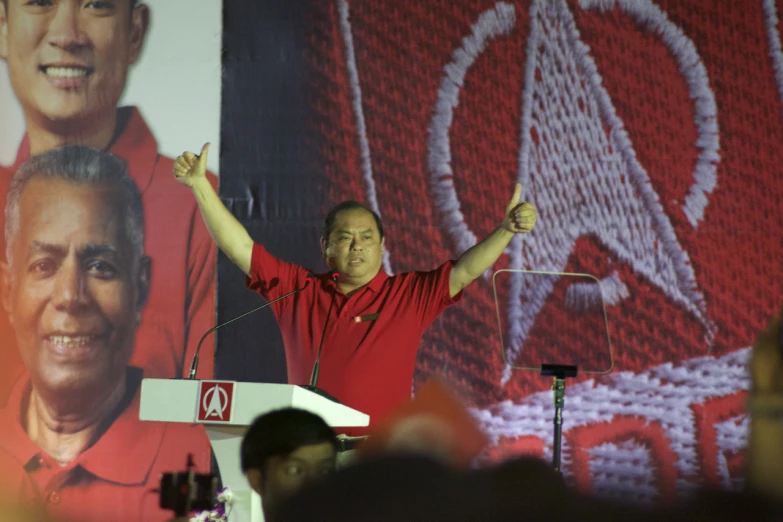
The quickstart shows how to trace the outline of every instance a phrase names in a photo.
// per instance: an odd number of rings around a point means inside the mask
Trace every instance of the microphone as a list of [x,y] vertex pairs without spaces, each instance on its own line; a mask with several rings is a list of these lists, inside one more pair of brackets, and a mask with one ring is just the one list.
[[199,360],[200,349],[203,342],[209,334],[218,329],[246,316],[258,311],[295,294],[303,290],[311,283],[314,276],[312,272],[309,272],[306,278],[303,286],[268,302],[239,316],[216,326],[207,331],[202,337],[198,343],[197,348],[193,357],[188,379],[190,380],[194,380]]
[[340,273],[333,269],[329,271],[329,276],[334,283],[332,297],[325,321],[317,353],[317,356],[312,371],[309,385],[301,386],[304,388],[337,403],[341,402],[323,390],[317,389],[317,384],[320,367],[320,360],[325,336],[331,312],[335,301],[337,290],[336,284]]

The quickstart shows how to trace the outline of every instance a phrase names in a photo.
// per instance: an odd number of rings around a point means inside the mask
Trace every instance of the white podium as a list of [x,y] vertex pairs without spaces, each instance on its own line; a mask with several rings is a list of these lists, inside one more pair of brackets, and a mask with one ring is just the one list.
[[263,522],[260,498],[250,487],[241,471],[240,462],[240,447],[242,438],[247,428],[257,416],[273,410],[288,407],[300,408],[318,414],[332,427],[361,427],[369,425],[369,416],[346,406],[331,401],[296,385],[234,382],[230,381],[202,381],[178,379],[143,379],[141,389],[140,420],[204,424],[219,467],[223,484],[231,487],[236,498],[229,516],[229,521],[252,522]]

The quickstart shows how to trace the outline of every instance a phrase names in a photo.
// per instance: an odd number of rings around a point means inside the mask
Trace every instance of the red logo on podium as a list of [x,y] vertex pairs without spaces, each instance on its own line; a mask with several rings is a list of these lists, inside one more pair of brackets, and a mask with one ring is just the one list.
[[234,382],[218,381],[202,381],[200,386],[197,421],[202,422],[231,422],[234,394]]

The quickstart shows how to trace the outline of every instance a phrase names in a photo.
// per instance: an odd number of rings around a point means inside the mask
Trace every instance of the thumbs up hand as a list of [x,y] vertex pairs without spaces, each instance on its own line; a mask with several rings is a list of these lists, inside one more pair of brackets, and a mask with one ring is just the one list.
[[537,212],[534,206],[528,202],[520,202],[522,188],[521,184],[517,184],[513,195],[506,209],[505,217],[501,226],[508,231],[515,233],[525,233],[529,232],[534,228],[537,218]]
[[210,143],[207,143],[202,147],[200,155],[196,155],[191,152],[185,152],[176,159],[173,168],[173,172],[177,180],[186,186],[191,187],[206,176],[206,168]]

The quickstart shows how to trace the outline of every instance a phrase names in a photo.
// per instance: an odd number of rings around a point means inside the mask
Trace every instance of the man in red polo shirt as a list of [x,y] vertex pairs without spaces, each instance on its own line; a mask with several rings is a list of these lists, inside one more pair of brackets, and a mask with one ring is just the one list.
[[0,411],[0,454],[9,454],[13,462],[0,461],[7,469],[0,470],[0,484],[17,477],[32,482],[10,486],[21,495],[20,502],[39,505],[59,520],[151,522],[167,520],[172,515],[160,509],[154,489],[159,485],[160,473],[184,469],[187,455],[192,453],[197,472],[209,472],[210,462],[209,441],[201,425],[139,421],[141,370],[128,365],[134,348],[136,329],[149,315],[143,314],[150,284],[151,261],[144,253],[144,217],[141,196],[121,160],[104,151],[83,147],[64,147],[35,156],[23,164],[12,180],[6,211],[7,262],[2,265],[3,302],[15,332],[20,355],[28,374],[16,383],[5,408]]
[[[536,211],[530,203],[520,202],[521,186],[517,185],[500,224],[488,237],[461,255],[457,261],[449,261],[432,271],[401,274],[391,277],[381,270],[384,240],[382,225],[378,215],[354,201],[340,204],[327,214],[321,240],[321,249],[329,268],[340,273],[335,285],[327,274],[321,276],[303,291],[272,305],[285,343],[289,384],[308,384],[325,323],[327,327],[324,337],[318,386],[347,405],[370,415],[371,425],[379,421],[392,407],[409,398],[417,349],[423,332],[443,310],[458,299],[462,290],[493,265],[515,234],[532,230],[536,221]],[[176,179],[191,188],[210,233],[221,250],[248,275],[248,285],[269,301],[304,285],[309,272],[305,268],[278,259],[254,242],[246,230],[224,206],[205,176],[208,143],[198,156],[187,151],[177,159],[173,168]],[[326,322],[333,298],[335,306]],[[360,434],[365,430],[351,430],[351,434]]]
[[[66,145],[82,145],[108,150],[128,163],[128,172],[142,192],[146,220],[149,225],[144,249],[155,262],[155,281],[150,288],[147,319],[139,330],[137,347],[131,363],[143,369],[146,377],[174,377],[186,375],[200,336],[215,324],[215,304],[216,250],[200,218],[194,200],[171,178],[172,160],[159,154],[156,141],[136,107],[116,108],[125,86],[129,68],[140,56],[150,18],[150,8],[136,0],[31,2],[24,0],[0,0],[0,57],[6,60],[11,83],[24,112],[27,131],[13,166],[0,174],[0,201],[4,201],[11,175],[29,156]],[[0,406],[4,403],[12,385],[23,371],[6,317],[0,315]],[[198,378],[212,378],[214,344],[207,342],[202,349]],[[216,178],[210,175],[210,182],[216,185]]]

